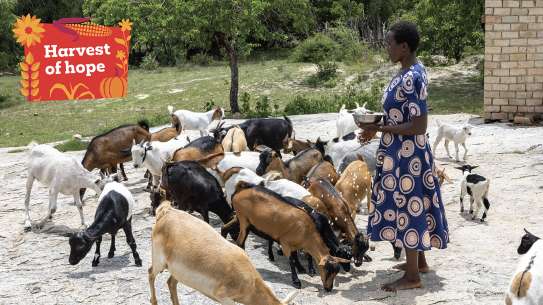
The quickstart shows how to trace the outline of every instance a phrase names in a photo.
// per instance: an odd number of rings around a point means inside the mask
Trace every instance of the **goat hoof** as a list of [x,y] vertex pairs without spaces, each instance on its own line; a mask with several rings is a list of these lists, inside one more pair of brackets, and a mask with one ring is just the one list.
[[461,208],[460,211],[460,213],[464,213],[464,208]]
[[283,249],[278,249],[277,251],[277,255],[282,256],[284,256],[284,254],[282,250]]
[[269,261],[274,262],[275,261],[274,256],[269,256]]
[[110,259],[114,257],[114,252],[109,252],[108,255],[109,260]]
[[99,263],[99,259],[94,259],[92,262],[92,267],[97,267]]
[[311,276],[315,276],[316,274],[316,270],[314,268],[310,268],[308,271],[308,275]]
[[363,260],[367,262],[372,262],[373,260],[369,255],[365,254],[363,257]]
[[482,224],[485,220],[484,219],[480,219],[480,221]]
[[470,209],[469,214],[473,214],[473,210],[471,210]]
[[142,261],[139,257],[138,259],[135,259],[135,265],[139,267],[143,266],[142,265]]
[[301,283],[298,279],[297,281],[293,281],[292,283],[293,287],[297,289],[301,289]]

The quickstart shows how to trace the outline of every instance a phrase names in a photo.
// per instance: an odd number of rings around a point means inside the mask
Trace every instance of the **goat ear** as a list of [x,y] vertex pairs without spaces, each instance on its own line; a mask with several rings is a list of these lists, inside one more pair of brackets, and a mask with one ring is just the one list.
[[454,168],[462,171],[465,169],[462,167],[454,167]]
[[133,145],[132,143],[133,146],[137,144],[136,143],[135,139],[133,139]]
[[472,170],[479,167],[480,166],[472,166],[471,168]]

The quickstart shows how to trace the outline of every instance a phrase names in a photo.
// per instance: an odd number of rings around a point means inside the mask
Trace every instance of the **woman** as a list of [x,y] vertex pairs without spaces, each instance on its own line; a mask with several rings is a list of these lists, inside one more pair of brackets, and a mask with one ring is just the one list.
[[373,241],[388,241],[405,249],[407,262],[394,267],[405,271],[403,277],[382,287],[385,291],[392,291],[422,287],[419,272],[429,272],[424,252],[432,248],[445,249],[448,242],[448,227],[432,155],[426,135],[427,121],[427,78],[425,68],[416,58],[416,51],[420,40],[416,25],[409,22],[400,22],[393,25],[386,36],[387,51],[392,62],[400,62],[402,67],[400,72],[393,78],[383,94],[384,124],[359,124],[364,131],[361,136],[361,141],[367,141],[378,131],[382,132],[380,146],[377,152],[377,167],[369,213],[368,233]]

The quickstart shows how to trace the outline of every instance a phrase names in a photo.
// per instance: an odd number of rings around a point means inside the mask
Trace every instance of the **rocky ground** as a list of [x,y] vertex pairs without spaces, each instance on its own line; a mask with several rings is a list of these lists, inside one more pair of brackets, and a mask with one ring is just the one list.
[[[331,293],[324,292],[319,277],[300,276],[303,288],[295,300],[299,305],[388,304],[404,305],[413,304],[503,304],[503,295],[518,258],[516,251],[524,227],[543,237],[543,206],[539,199],[543,192],[543,127],[514,127],[504,124],[483,124],[480,118],[460,115],[432,116],[429,129],[430,137],[435,135],[435,119],[456,124],[469,122],[475,126],[473,135],[469,140],[469,164],[481,165],[477,172],[491,179],[490,195],[491,209],[486,223],[473,222],[465,215],[459,214],[459,186],[461,172],[452,168],[457,164],[447,159],[442,145],[436,150],[437,165],[445,167],[454,182],[443,186],[443,197],[449,222],[451,241],[448,249],[429,251],[428,257],[433,271],[422,277],[425,288],[395,293],[380,291],[379,286],[402,275],[390,268],[397,263],[393,258],[390,244],[378,243],[375,251],[370,253],[374,261],[337,276],[334,289]],[[149,195],[144,190],[143,169],[134,169],[131,164],[126,164],[129,179],[126,184],[138,200],[133,221],[134,233],[143,262],[143,267],[136,267],[122,232],[118,235],[116,257],[108,259],[104,255],[98,267],[91,267],[92,253],[75,266],[68,265],[69,247],[66,234],[79,228],[79,217],[75,208],[67,205],[69,197],[60,196],[61,203],[52,223],[39,232],[23,232],[23,221],[27,152],[8,153],[9,149],[0,149],[0,267],[0,304],[148,304],[149,294],[147,271],[150,261],[150,234],[154,218],[148,215]],[[281,298],[292,291],[287,258],[278,257],[274,263],[267,260],[265,242],[251,235],[246,246],[249,256],[266,281]],[[297,137],[314,139],[319,136],[330,139],[335,133],[335,114],[320,114],[293,117]],[[31,198],[32,218],[36,220],[45,216],[47,207],[47,189],[35,183]],[[179,292],[181,304],[215,304],[199,293],[183,286]],[[157,282],[160,304],[170,304],[165,273]],[[89,190],[84,209],[88,222],[93,218],[97,199]],[[359,228],[365,228],[366,217],[360,214],[357,221]],[[109,236],[105,236],[102,253],[106,253],[109,246]],[[218,229],[221,223],[213,218],[212,225]],[[75,152],[80,159],[84,152]]]

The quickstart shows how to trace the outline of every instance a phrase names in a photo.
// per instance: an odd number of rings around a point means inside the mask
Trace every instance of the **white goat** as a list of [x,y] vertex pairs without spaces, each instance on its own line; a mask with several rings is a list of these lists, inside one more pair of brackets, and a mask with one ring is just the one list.
[[472,125],[465,125],[462,127],[458,127],[447,124],[443,124],[438,120],[436,120],[438,127],[437,135],[435,141],[433,145],[432,150],[435,154],[437,146],[443,138],[445,139],[444,144],[448,157],[452,159],[449,150],[449,142],[453,141],[455,145],[456,157],[455,161],[460,161],[459,156],[459,144],[461,144],[465,150],[463,160],[466,161],[467,152],[466,141],[468,137],[472,134]]
[[109,179],[100,180],[98,175],[93,174],[84,168],[81,163],[74,157],[63,153],[48,145],[34,145],[30,152],[30,159],[28,165],[28,175],[26,185],[25,208],[25,219],[24,226],[26,230],[32,226],[29,208],[30,196],[34,180],[36,180],[49,187],[49,208],[47,216],[37,226],[42,226],[46,221],[51,219],[57,208],[57,198],[59,193],[73,196],[75,205],[79,211],[82,227],[85,223],[82,208],[83,204],[80,195],[80,189],[85,188],[91,188],[99,195],[103,186],[113,178],[113,174]]
[[295,198],[301,200],[305,197],[312,195],[305,188],[298,184],[287,179],[280,179],[272,181],[264,179],[251,170],[246,168],[242,168],[237,172],[228,177],[225,183],[225,193],[227,201],[231,204],[231,198],[235,191],[237,184],[241,181],[256,184],[261,184],[265,187],[281,195]]
[[340,161],[348,154],[360,148],[361,146],[360,142],[358,141],[357,136],[359,131],[354,133],[353,139],[347,140],[341,138],[335,138],[332,140],[324,142],[319,139],[318,138],[315,147],[320,150],[324,152],[324,156],[330,156],[334,165],[335,165],[337,169],[341,162]]
[[174,152],[178,149],[183,147],[188,144],[188,140],[182,139],[173,139],[167,142],[152,141],[152,142],[143,141],[138,144],[134,141],[131,149],[132,159],[134,162],[134,167],[137,168],[141,166],[145,167],[151,173],[153,180],[153,187],[157,188],[159,185],[162,168],[164,163],[172,159]]
[[336,121],[337,133],[337,137],[340,138],[358,129],[355,122],[353,117],[353,113],[361,113],[359,114],[365,113],[369,110],[365,109],[366,103],[361,107],[356,103],[357,108],[353,110],[349,111],[350,110],[345,109],[345,105],[344,103],[339,111],[338,116]]
[[539,305],[543,304],[543,241],[539,240],[533,244],[528,252],[522,256],[506,293],[506,297],[505,301],[506,305]]
[[183,130],[199,130],[200,136],[204,136],[208,134],[207,129],[211,122],[215,120],[222,120],[224,117],[224,108],[217,107],[209,111],[201,113],[199,112],[194,112],[187,110],[178,110],[174,112],[173,106],[168,106],[169,113],[177,118],[182,126]]
[[[464,198],[466,194],[470,194],[470,208],[469,213],[473,215],[473,219],[476,219],[480,211],[482,206],[484,205],[484,209],[480,221],[483,222],[487,216],[490,205],[488,198],[488,193],[490,181],[486,178],[477,174],[472,174],[471,171],[472,170],[478,167],[478,166],[463,165],[462,167],[455,167],[458,169],[463,171],[464,176],[461,182],[461,192],[460,196],[461,212],[464,212],[463,198]],[[475,212],[473,209],[473,206],[474,202],[476,206]]]
[[233,305],[238,303],[250,305],[287,305],[295,296],[297,292],[293,292],[283,300],[279,300],[262,278],[243,249],[221,237],[213,228],[203,221],[184,212],[172,208],[170,202],[163,202],[156,211],[156,222],[152,230],[152,263],[148,273],[152,305],[158,305],[155,288],[155,279],[158,274],[167,269],[171,275],[167,281],[171,296],[172,304],[179,305],[177,290],[177,284],[181,283],[196,290],[221,304],[228,305]]

